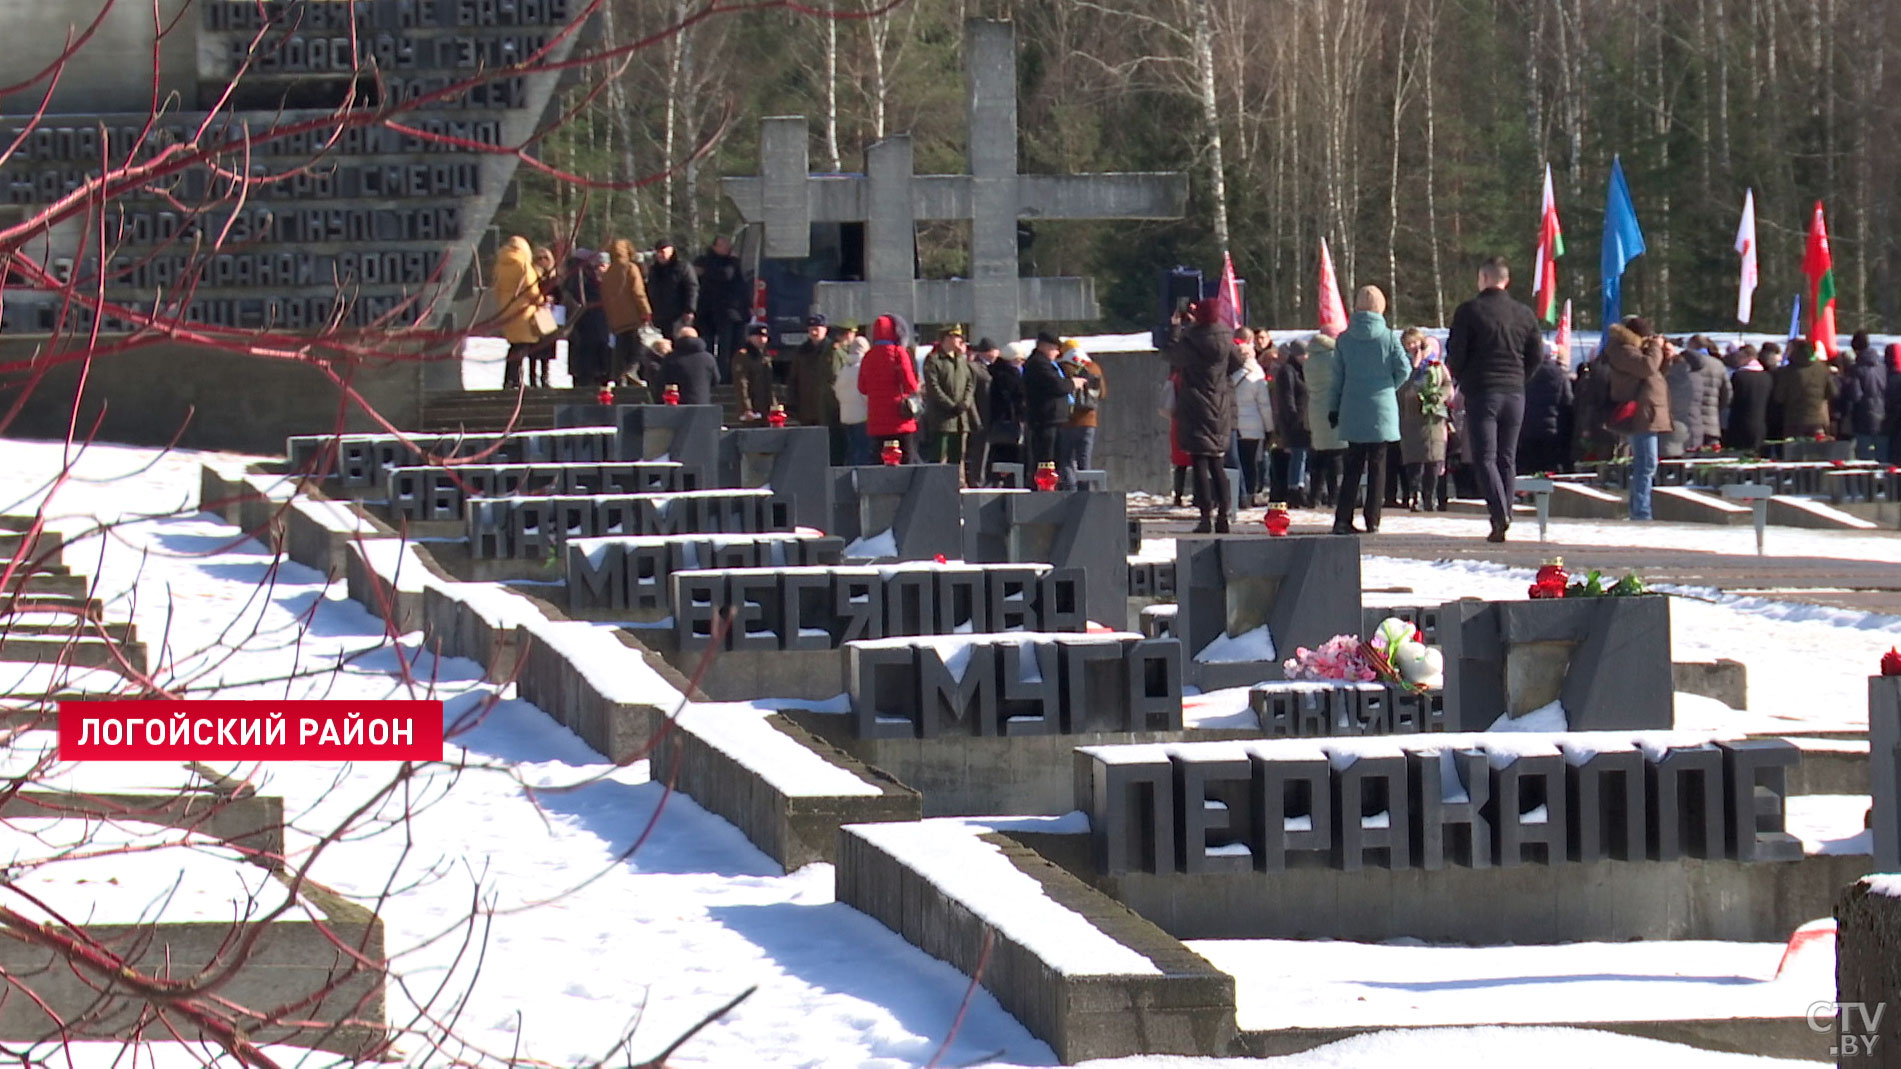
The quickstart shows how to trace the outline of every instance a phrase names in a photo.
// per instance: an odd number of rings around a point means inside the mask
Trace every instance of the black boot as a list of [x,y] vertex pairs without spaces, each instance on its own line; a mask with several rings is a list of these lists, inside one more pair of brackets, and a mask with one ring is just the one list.
[[1212,533],[1213,529],[1210,516],[1204,512],[1200,518],[1199,523],[1192,529],[1191,533],[1198,534]]
[[1215,521],[1214,528],[1214,533],[1223,534],[1230,533],[1230,516],[1225,512],[1221,512]]

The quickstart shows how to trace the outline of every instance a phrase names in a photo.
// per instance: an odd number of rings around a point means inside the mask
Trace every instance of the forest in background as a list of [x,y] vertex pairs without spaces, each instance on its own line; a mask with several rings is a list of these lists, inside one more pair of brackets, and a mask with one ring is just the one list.
[[[1621,155],[1649,249],[1625,274],[1624,306],[1677,329],[1727,329],[1734,325],[1738,260],[1733,245],[1745,189],[1755,189],[1761,262],[1753,328],[1776,331],[1787,324],[1813,201],[1825,201],[1838,283],[1840,329],[1893,329],[1901,320],[1894,222],[1901,185],[1892,173],[1901,125],[1884,58],[1901,16],[1895,0],[910,0],[871,18],[889,0],[836,0],[837,19],[780,9],[709,17],[639,57],[540,150],[554,164],[611,180],[673,170],[639,190],[582,192],[528,176],[498,226],[548,242],[580,213],[579,242],[676,237],[691,254],[739,221],[717,190],[720,175],[756,173],[759,117],[801,113],[811,118],[813,168],[861,170],[864,145],[896,132],[915,136],[918,174],[964,171],[963,21],[970,17],[1012,18],[1018,33],[1021,168],[1027,172],[1181,169],[1192,177],[1188,217],[1169,223],[1039,223],[1022,259],[1025,273],[1097,277],[1107,329],[1145,329],[1155,316],[1158,273],[1179,262],[1215,273],[1225,244],[1248,285],[1251,320],[1280,328],[1314,324],[1318,240],[1331,247],[1342,286],[1382,285],[1397,323],[1441,324],[1470,292],[1479,259],[1507,255],[1521,297],[1529,287],[1543,165],[1551,164],[1568,253],[1559,261],[1560,297],[1573,299],[1577,326],[1597,327],[1599,238],[1611,157]],[[621,41],[689,20],[714,0],[611,0],[600,32]],[[963,274],[968,226],[933,224],[919,229],[920,258],[927,277]]]

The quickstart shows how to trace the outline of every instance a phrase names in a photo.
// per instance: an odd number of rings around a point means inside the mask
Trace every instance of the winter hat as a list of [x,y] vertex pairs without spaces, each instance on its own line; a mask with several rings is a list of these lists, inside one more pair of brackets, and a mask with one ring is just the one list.
[[806,319],[805,324],[808,328],[813,327],[827,326],[827,318],[822,314],[815,313],[810,315]]
[[1059,350],[1062,346],[1062,340],[1054,334],[1047,331],[1037,333],[1033,344],[1038,347],[1045,346],[1057,347]]
[[767,323],[755,320],[748,324],[747,331],[747,336],[766,335],[770,335],[770,329]]
[[986,336],[979,339],[973,348],[979,352],[995,351],[999,348],[992,339]]
[[1190,315],[1193,321],[1198,324],[1210,324],[1216,322],[1219,317],[1219,302],[1211,298],[1195,302],[1190,307]]

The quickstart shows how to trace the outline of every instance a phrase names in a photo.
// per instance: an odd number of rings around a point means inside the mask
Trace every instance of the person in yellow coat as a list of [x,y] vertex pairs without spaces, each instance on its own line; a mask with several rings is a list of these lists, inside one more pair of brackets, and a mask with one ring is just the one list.
[[523,360],[543,337],[536,321],[536,313],[545,301],[542,273],[534,266],[532,249],[526,237],[517,235],[507,239],[499,249],[491,272],[492,292],[497,313],[493,321],[509,344],[506,359],[503,385],[505,389],[516,389],[520,384]]

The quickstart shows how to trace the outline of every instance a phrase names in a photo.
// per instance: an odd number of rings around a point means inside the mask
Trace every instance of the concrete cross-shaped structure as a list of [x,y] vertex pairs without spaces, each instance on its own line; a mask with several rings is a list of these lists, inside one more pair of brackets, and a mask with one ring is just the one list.
[[[835,320],[868,321],[877,314],[899,314],[912,323],[969,323],[972,338],[987,336],[1002,342],[1019,337],[1021,320],[1077,321],[1099,318],[1092,280],[1069,277],[1021,278],[1018,274],[1018,221],[1022,219],[1169,219],[1182,217],[1187,199],[1187,177],[1177,172],[1040,175],[1018,174],[1016,49],[1012,23],[974,18],[967,23],[969,175],[915,175],[911,136],[892,136],[867,146],[864,174],[809,174],[809,137],[805,117],[770,117],[762,120],[760,176],[722,178],[722,188],[748,223],[763,223],[763,255],[771,259],[809,256],[811,223],[865,222],[865,282],[819,282],[815,298],[819,310]],[[915,225],[929,220],[971,221],[970,279],[917,280]]]

